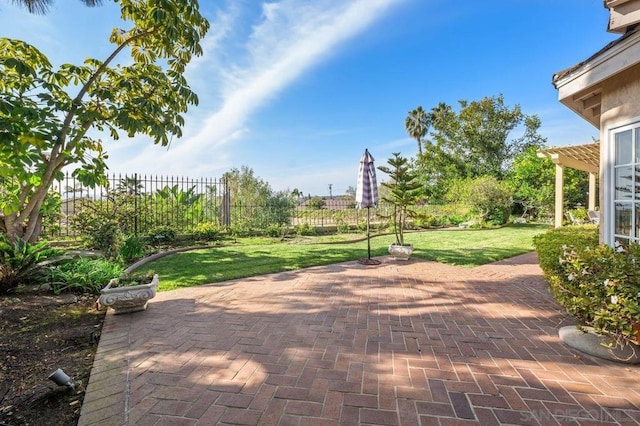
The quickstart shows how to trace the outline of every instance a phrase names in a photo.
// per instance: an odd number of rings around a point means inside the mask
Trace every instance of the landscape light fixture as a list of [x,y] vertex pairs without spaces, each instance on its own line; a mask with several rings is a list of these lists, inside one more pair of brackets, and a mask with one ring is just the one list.
[[55,383],[60,386],[65,386],[73,390],[75,387],[71,379],[62,369],[59,368],[47,377]]

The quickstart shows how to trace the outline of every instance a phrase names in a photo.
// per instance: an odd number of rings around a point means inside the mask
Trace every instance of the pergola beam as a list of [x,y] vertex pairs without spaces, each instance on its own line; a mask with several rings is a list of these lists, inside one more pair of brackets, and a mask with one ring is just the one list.
[[571,156],[569,156],[559,153],[553,153],[548,155],[541,155],[541,157],[546,157],[551,159],[555,163],[562,166],[584,171],[591,173],[598,173],[598,167],[589,163],[582,161]]
[[567,167],[587,172],[589,173],[589,183],[588,206],[588,210],[595,210],[596,206],[596,179],[599,169],[599,143],[593,143],[584,145],[552,148],[542,150],[537,153],[538,157],[551,159],[556,164],[555,177],[555,218],[554,223],[556,228],[562,226],[564,215],[564,168]]

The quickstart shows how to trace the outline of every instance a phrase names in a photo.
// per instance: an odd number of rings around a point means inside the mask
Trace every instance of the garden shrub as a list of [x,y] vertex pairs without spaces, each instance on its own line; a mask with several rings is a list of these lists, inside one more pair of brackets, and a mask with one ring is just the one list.
[[120,256],[125,262],[130,263],[137,260],[141,258],[145,255],[145,244],[142,238],[135,235],[131,235],[126,238],[123,243],[120,249]]
[[336,224],[336,233],[349,233],[350,228],[349,227],[348,218],[349,220],[348,212],[344,210],[335,210],[332,215],[334,220]]
[[124,238],[119,225],[108,212],[94,210],[93,208],[86,207],[72,218],[72,226],[78,233],[85,246],[91,249],[102,251],[107,258],[113,258],[117,257]]
[[66,291],[70,291],[86,293],[99,293],[102,288],[107,285],[110,280],[121,275],[123,271],[123,266],[118,263],[104,259],[99,259],[77,258],[63,263],[51,268],[47,281],[51,286],[54,293],[59,294]]
[[203,222],[198,224],[195,228],[193,232],[194,237],[196,240],[207,241],[214,241],[220,238],[222,231],[219,225],[213,222]]
[[552,229],[542,234],[535,236],[533,242],[538,255],[538,261],[546,279],[551,280],[561,272],[560,264],[558,261],[563,252],[562,245],[582,247],[588,246],[593,247],[597,246],[599,242],[597,225],[585,225],[583,226],[566,226]]
[[19,239],[14,242],[10,242],[2,235],[0,235],[0,294],[8,293],[14,290],[20,285],[25,285],[40,284],[44,282],[49,268],[48,264],[54,256],[59,255],[59,251],[49,248],[45,242],[33,245],[21,239]]
[[634,324],[640,324],[640,245],[632,243],[625,248],[617,244],[615,248],[604,244],[592,247],[586,246],[566,246],[560,260],[562,272],[559,277],[558,301],[573,315],[588,325],[593,326],[597,332],[608,334],[618,339],[619,344],[621,340],[638,341]]
[[419,213],[414,220],[415,226],[425,229],[433,227],[439,226],[441,222],[439,218],[434,215],[429,214],[425,213]]
[[151,243],[155,245],[170,244],[176,241],[177,237],[177,233],[172,227],[168,226],[156,226],[149,231],[147,235]]
[[119,226],[115,221],[106,221],[98,226],[88,238],[90,248],[102,251],[107,259],[115,259],[119,254],[124,238]]
[[475,214],[482,223],[486,222],[493,225],[501,225],[506,223],[509,218],[513,201],[512,197],[513,193],[512,189],[507,182],[497,180],[495,177],[486,175],[471,179],[467,179],[457,180],[452,183],[446,195],[446,199],[451,203],[455,205],[461,203],[466,204],[470,209],[471,213]]
[[477,214],[482,220],[495,225],[500,225],[506,223],[509,217],[512,204],[512,193],[510,187],[505,183],[499,181],[493,177],[489,176],[484,176],[473,180],[469,189],[468,200],[473,212]]
[[296,233],[297,235],[308,236],[313,236],[318,234],[317,228],[307,223],[303,223],[303,224],[298,225],[295,227]]
[[350,228],[348,224],[344,222],[337,224],[336,232],[340,234],[345,234],[350,232]]
[[442,222],[446,225],[450,225],[457,226],[469,220],[468,216],[463,216],[455,214],[450,214],[448,215],[447,215],[442,218]]
[[289,230],[289,227],[283,224],[277,224],[273,223],[267,226],[266,233],[269,237],[278,238],[284,238],[287,234]]
[[617,343],[638,339],[633,325],[640,323],[640,245],[632,243],[626,248],[618,244],[614,247],[598,243],[597,226],[574,226],[558,228],[534,238],[534,243],[538,251],[539,263],[549,283],[553,296],[568,312],[586,325],[593,326],[597,332],[608,334],[617,339]]
[[239,219],[232,222],[230,226],[230,231],[231,235],[237,238],[240,237],[248,237],[256,235],[257,233],[253,228],[249,220],[243,219]]

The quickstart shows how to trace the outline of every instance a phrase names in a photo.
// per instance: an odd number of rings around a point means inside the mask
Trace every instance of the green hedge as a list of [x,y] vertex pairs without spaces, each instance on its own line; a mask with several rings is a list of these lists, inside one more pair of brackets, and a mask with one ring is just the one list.
[[551,282],[562,270],[559,260],[563,253],[563,246],[570,246],[583,247],[587,246],[594,247],[599,244],[598,227],[595,225],[582,225],[580,226],[565,226],[553,229],[545,233],[535,236],[533,242],[538,255],[538,261],[546,279]]
[[599,244],[597,226],[568,226],[555,229],[534,238],[534,244],[538,252],[539,262],[555,299],[572,315],[578,319],[585,325],[593,326],[597,332],[613,336],[619,344],[629,341],[638,343],[640,326],[640,245],[632,243],[625,247],[617,243],[615,247]]

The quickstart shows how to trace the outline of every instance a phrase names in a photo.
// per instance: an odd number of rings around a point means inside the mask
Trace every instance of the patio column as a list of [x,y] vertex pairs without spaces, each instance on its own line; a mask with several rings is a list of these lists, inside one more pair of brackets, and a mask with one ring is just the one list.
[[555,185],[555,221],[554,225],[556,228],[562,226],[563,222],[563,212],[564,194],[563,190],[564,176],[564,167],[556,162]]
[[596,206],[596,173],[590,172],[589,175],[589,186],[588,209],[590,210],[595,210]]

